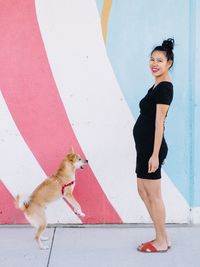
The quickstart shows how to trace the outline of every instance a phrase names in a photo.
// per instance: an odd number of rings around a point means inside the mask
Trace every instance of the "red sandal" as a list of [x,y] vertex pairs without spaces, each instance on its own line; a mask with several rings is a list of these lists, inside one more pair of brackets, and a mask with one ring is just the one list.
[[[139,250],[141,246],[143,246],[148,243],[153,243],[151,242],[155,241],[155,239],[152,240],[144,243],[140,243],[142,244],[138,246]],[[168,245],[168,249],[172,248],[171,247],[171,245]]]
[[166,250],[158,250],[153,246],[151,242],[146,242],[148,243],[143,244],[141,248],[138,247],[138,251],[148,253],[155,253],[166,252],[168,251],[168,247]]

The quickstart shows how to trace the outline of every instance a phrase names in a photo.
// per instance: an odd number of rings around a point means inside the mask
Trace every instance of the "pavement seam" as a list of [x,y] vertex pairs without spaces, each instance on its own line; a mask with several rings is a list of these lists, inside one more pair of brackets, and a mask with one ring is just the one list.
[[55,232],[56,232],[56,228],[55,226],[53,233],[53,237],[52,238],[50,250],[47,264],[47,267],[49,267],[50,260],[53,246],[54,242]]

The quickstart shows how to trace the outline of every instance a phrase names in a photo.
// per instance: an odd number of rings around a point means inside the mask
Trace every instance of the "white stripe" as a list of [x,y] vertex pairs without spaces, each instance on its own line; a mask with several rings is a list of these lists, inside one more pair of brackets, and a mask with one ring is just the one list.
[[[33,190],[39,183],[46,178],[45,174],[30,150],[24,141],[13,120],[2,95],[0,91],[0,147],[1,157],[0,178],[4,184],[13,196],[14,197],[18,194],[23,194],[25,193],[30,194]],[[60,222],[62,223],[67,222],[71,222],[82,223],[76,215],[75,215],[64,201],[60,200],[55,207],[55,204],[49,205],[47,209],[47,215],[50,222]]]
[[191,211],[191,222],[195,224],[200,224],[200,207],[199,206],[197,207],[193,207]]
[[[36,0],[36,10],[42,36],[51,68],[59,91],[74,131],[83,150],[90,163],[90,165],[103,189],[113,206],[117,210],[124,222],[141,222],[142,218],[147,216],[144,210],[141,215],[141,202],[136,191],[136,182],[134,176],[135,153],[132,133],[132,129],[134,122],[132,116],[114,75],[109,61],[107,57],[100,26],[100,20],[95,1],[88,0],[82,1],[75,0],[71,1],[60,0],[59,2],[55,0],[44,1]],[[170,182],[167,183],[171,191],[175,193],[174,198],[178,197],[180,201],[181,207],[185,208],[185,201]]]
[[167,222],[172,223],[188,223],[190,219],[190,208],[187,202],[183,196],[179,191],[175,185],[173,183],[170,178],[166,173],[164,170],[162,173],[162,189],[164,201],[166,208],[166,218]]

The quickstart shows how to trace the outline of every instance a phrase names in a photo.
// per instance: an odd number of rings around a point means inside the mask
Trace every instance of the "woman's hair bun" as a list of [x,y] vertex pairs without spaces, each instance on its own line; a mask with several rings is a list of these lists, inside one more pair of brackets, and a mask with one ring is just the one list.
[[174,39],[170,38],[168,39],[163,41],[162,46],[164,48],[167,50],[171,50],[172,51],[174,47]]

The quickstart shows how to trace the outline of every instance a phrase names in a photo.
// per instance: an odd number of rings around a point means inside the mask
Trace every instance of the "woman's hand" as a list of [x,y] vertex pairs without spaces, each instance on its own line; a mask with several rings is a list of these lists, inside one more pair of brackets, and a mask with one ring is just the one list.
[[157,155],[152,155],[149,160],[148,165],[148,173],[152,173],[156,171],[158,169],[159,165],[159,159]]

